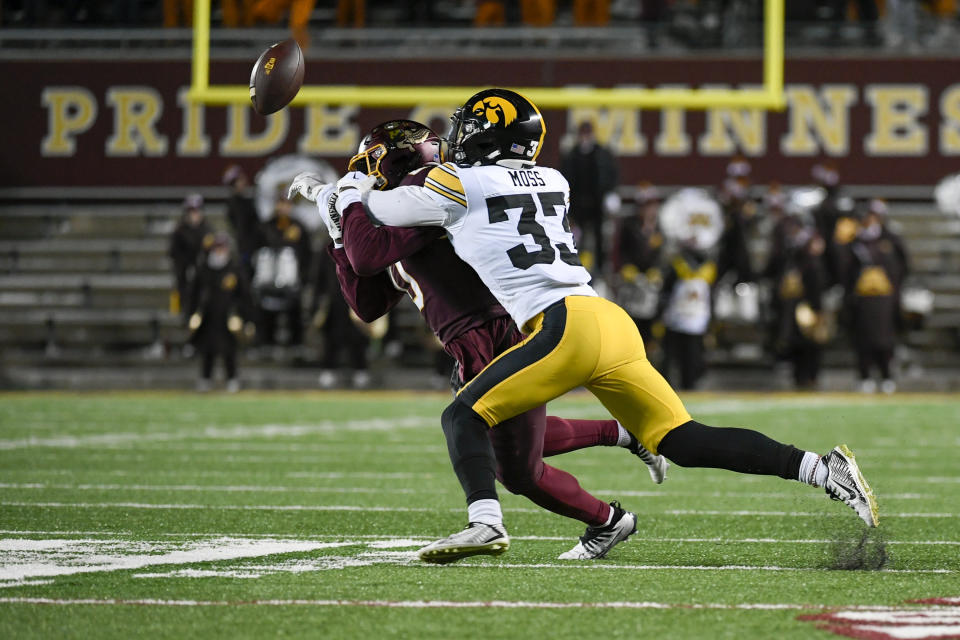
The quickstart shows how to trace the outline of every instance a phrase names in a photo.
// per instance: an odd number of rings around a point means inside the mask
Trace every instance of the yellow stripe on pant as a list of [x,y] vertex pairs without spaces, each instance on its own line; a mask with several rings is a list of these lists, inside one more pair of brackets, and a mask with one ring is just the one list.
[[691,419],[678,396],[656,369],[647,360],[640,335],[632,319],[618,305],[599,297],[569,296],[528,322],[531,332],[526,339],[497,357],[460,391],[459,398],[468,404],[491,426],[550,401],[579,386],[584,386],[594,394],[613,416],[649,450],[655,453],[662,438],[667,432]]

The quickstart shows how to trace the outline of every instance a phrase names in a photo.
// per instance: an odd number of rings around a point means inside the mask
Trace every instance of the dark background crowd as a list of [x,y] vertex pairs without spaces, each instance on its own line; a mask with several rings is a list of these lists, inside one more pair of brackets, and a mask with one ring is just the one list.
[[[598,237],[609,244],[609,255],[593,268],[598,277],[632,314],[648,343],[648,350],[674,384],[683,389],[695,388],[706,368],[705,345],[716,344],[716,316],[722,315],[725,323],[764,327],[763,349],[778,361],[789,364],[797,388],[816,389],[824,347],[839,340],[848,343],[854,352],[862,390],[892,392],[897,388],[890,366],[899,337],[906,328],[900,299],[910,267],[906,247],[887,216],[887,203],[878,198],[855,200],[844,195],[837,166],[827,163],[813,165],[810,186],[788,193],[777,184],[753,185],[750,180],[751,166],[745,159],[733,159],[710,197],[722,211],[722,230],[715,245],[707,247],[666,238],[659,217],[666,195],[649,183],[640,184],[615,217],[607,212],[606,232]],[[596,209],[585,213],[573,204],[570,215],[582,226],[595,225]],[[589,252],[591,243],[581,245]]]
[[[582,123],[560,166],[571,186],[570,216],[582,260],[594,276],[593,286],[628,309],[646,340],[649,356],[677,388],[696,389],[707,368],[711,349],[727,338],[732,326],[764,334],[759,342],[768,360],[790,368],[797,389],[817,389],[823,350],[832,344],[852,349],[863,392],[892,392],[897,388],[891,364],[898,341],[906,327],[900,300],[910,264],[903,241],[887,218],[887,203],[877,198],[854,200],[844,195],[839,168],[829,162],[812,165],[810,185],[786,190],[777,184],[753,185],[749,161],[733,157],[711,190],[668,191],[647,182],[618,185],[617,159],[595,138],[591,125]],[[229,235],[215,232],[205,220],[203,199],[196,193],[185,198],[182,216],[170,239],[170,253],[183,322],[192,331],[187,354],[198,353],[201,363],[200,389],[209,388],[213,361],[222,356],[229,386],[237,386],[237,350],[244,346],[253,358],[294,353],[298,359],[320,368],[320,385],[369,386],[368,357],[399,358],[402,348],[390,319],[369,326],[351,313],[339,293],[333,266],[325,251],[326,232],[311,233],[280,189],[269,212],[258,213],[250,178],[235,164],[224,172]],[[689,225],[706,227],[708,242],[684,239],[664,225],[664,210],[689,208]],[[419,360],[434,365],[439,378],[450,364],[427,336],[416,346],[435,355]],[[305,332],[316,331],[320,349],[305,345]],[[698,213],[697,206],[717,211],[713,219]]]
[[[215,0],[211,3],[214,25],[230,28],[287,24],[303,47],[309,45],[309,31],[314,28],[410,27],[499,27],[506,26],[541,27],[571,26],[578,27],[639,26],[645,31],[647,44],[654,49],[666,37],[671,43],[693,48],[742,46],[761,42],[762,0],[400,0]],[[815,24],[815,29],[801,39],[819,47],[845,45],[908,47],[949,40],[957,14],[956,0],[901,0],[879,3],[875,0],[819,0],[811,2],[786,2],[787,34]],[[193,0],[4,0],[0,6],[0,23],[4,26],[51,27],[77,26],[96,27],[188,27],[192,25]],[[850,38],[844,33],[851,28],[857,30]]]

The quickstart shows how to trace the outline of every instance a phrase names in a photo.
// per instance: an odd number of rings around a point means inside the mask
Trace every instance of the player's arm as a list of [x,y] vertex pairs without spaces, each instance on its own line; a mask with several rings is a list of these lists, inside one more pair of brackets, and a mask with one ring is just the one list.
[[[356,272],[361,276],[374,274],[385,269],[394,263],[413,255],[428,244],[442,237],[443,231],[436,228],[376,226],[367,215],[356,215],[343,218],[343,238],[348,257]],[[427,166],[410,173],[401,181],[401,186],[423,186],[431,167]]]
[[448,163],[429,170],[423,187],[414,185],[401,186],[388,191],[369,191],[373,181],[362,180],[346,175],[338,184],[338,198],[336,206],[342,217],[346,217],[365,211],[377,224],[403,227],[424,226],[436,226],[448,228],[456,224],[466,212],[466,199],[463,188],[453,166]]
[[396,288],[385,270],[372,276],[362,277],[355,272],[345,250],[330,244],[327,250],[336,265],[336,273],[340,288],[346,302],[359,318],[365,322],[372,322],[392,309],[404,297],[404,293]]
[[355,272],[361,276],[370,276],[382,271],[394,263],[412,255],[428,244],[443,236],[442,230],[430,228],[377,227],[365,214],[346,216],[343,221],[343,241],[346,254]]

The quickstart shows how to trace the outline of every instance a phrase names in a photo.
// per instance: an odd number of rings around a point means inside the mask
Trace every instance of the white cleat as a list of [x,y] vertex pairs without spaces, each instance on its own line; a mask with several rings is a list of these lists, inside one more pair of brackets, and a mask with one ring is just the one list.
[[609,525],[601,527],[588,527],[585,533],[574,548],[560,555],[557,559],[583,560],[603,558],[612,548],[636,532],[637,517],[634,513],[623,510],[618,502],[613,502],[614,514]]
[[661,455],[654,455],[635,439],[637,438],[632,438],[631,444],[626,448],[640,458],[646,465],[649,473],[653,482],[657,484],[662,484],[666,477],[666,473],[670,463]]
[[477,555],[499,555],[509,550],[510,540],[503,525],[491,525],[480,523],[469,523],[466,528],[447,537],[436,541],[418,550],[418,557],[424,562],[441,564],[453,562],[466,557]]
[[828,471],[828,476],[824,487],[826,492],[832,499],[841,501],[850,506],[869,527],[876,527],[878,523],[878,506],[873,493],[862,474],[855,460],[854,455],[846,445],[839,445],[821,459]]

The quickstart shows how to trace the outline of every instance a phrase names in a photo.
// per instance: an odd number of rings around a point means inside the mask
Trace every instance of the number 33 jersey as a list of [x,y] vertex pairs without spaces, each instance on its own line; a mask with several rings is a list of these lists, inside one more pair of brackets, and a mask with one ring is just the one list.
[[400,226],[437,225],[445,228],[456,253],[477,272],[480,278],[520,327],[551,304],[571,295],[597,296],[589,283],[591,276],[580,263],[566,215],[569,197],[568,183],[558,171],[519,161],[506,160],[494,165],[461,168],[449,162],[434,168],[428,174],[423,187],[402,187],[386,192],[372,192],[365,202],[370,214],[382,223]]

